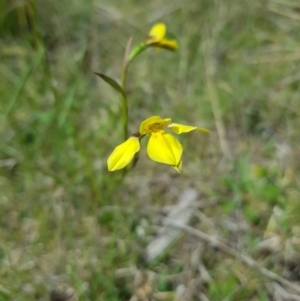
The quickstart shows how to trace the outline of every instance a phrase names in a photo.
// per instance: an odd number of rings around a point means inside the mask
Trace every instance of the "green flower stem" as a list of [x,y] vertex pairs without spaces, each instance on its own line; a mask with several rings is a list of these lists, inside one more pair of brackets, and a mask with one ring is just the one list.
[[[123,123],[123,127],[124,141],[126,141],[128,137],[128,104],[126,92],[126,81],[127,73],[129,65],[128,54],[130,47],[130,46],[132,39],[130,39],[127,44],[126,50],[125,52],[124,59],[121,76],[121,87],[123,91],[121,95],[122,107]],[[126,168],[124,168],[122,172],[121,181],[122,182],[128,172]]]
[[140,44],[133,49],[130,54],[128,60],[129,62],[133,61],[134,58],[144,51],[147,47],[148,46],[144,43],[142,43]]
[[121,94],[122,107],[123,123],[124,137],[124,141],[126,141],[128,137],[128,104],[126,92],[126,78],[130,60],[129,59],[129,53],[132,40],[132,38],[131,37],[128,41],[125,52],[121,76],[121,87],[123,91],[122,96]]
[[[133,49],[129,55],[130,45],[132,40],[129,40],[125,53],[121,76],[121,88],[123,89],[124,93],[121,94],[122,105],[123,125],[124,136],[124,140],[125,142],[128,138],[128,103],[126,93],[126,86],[127,72],[129,67],[129,63],[139,54],[144,51],[147,47],[144,43],[142,43]],[[132,165],[128,168],[124,168],[122,174],[122,178],[120,179],[124,179],[126,175],[136,164],[140,156],[136,156]]]
[[144,51],[147,47],[146,43],[142,43],[135,47],[129,54],[129,50],[131,42],[131,40],[129,40],[126,50],[124,60],[121,76],[121,88],[122,88],[124,92],[121,97],[122,99],[122,105],[123,125],[124,137],[124,141],[127,140],[128,136],[128,103],[126,93],[126,78],[129,65],[130,62],[138,55]]
[[[121,76],[121,87],[124,93],[121,94],[122,108],[123,122],[124,140],[125,142],[128,138],[128,103],[126,93],[126,83],[127,73],[129,65],[129,63],[133,61],[133,59],[145,50],[147,49],[147,45],[144,43],[142,43],[137,46],[129,53],[131,41],[131,39],[130,39],[127,45],[125,53]],[[126,174],[132,169],[134,168],[139,158],[137,154],[132,164],[129,168],[125,168],[123,169],[122,178],[120,179],[124,179]]]
[[141,43],[137,46],[129,53],[132,39],[129,39],[126,49],[124,59],[121,76],[121,88],[122,88],[124,92],[121,97],[122,99],[122,107],[123,123],[124,137],[124,141],[127,140],[128,136],[128,103],[126,93],[126,80],[129,64],[132,60],[146,49],[148,45],[144,43]]
[[124,140],[125,141],[127,140],[128,136],[128,103],[125,90],[126,82],[126,78],[128,67],[128,63],[125,63],[123,67],[123,68],[121,76],[121,86],[124,91],[125,92],[121,95],[122,101],[122,108],[123,122]]

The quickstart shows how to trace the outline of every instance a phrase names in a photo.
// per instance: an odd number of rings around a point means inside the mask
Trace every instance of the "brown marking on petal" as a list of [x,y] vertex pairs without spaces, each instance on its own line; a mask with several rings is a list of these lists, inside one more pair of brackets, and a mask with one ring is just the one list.
[[133,137],[137,137],[138,139],[141,135],[140,132],[136,132],[138,133],[135,133],[131,136]]

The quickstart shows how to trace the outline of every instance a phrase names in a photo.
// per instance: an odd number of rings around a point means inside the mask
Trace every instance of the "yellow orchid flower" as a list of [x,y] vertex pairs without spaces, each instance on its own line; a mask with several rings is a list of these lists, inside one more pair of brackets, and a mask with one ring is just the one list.
[[178,44],[176,40],[167,39],[165,38],[166,32],[166,25],[163,23],[156,23],[151,29],[146,40],[134,48],[130,53],[128,59],[129,62],[133,61],[138,55],[147,49],[147,48],[152,46],[158,48],[156,49],[160,49],[162,48],[174,51],[178,49]]
[[164,48],[170,50],[174,50],[178,49],[178,44],[176,40],[172,40],[168,39],[165,38],[166,32],[166,25],[163,23],[156,23],[151,29],[149,33],[148,39],[146,40],[145,44],[149,46],[153,45],[159,48]]
[[140,139],[146,135],[150,136],[147,148],[148,157],[154,161],[165,164],[171,165],[177,172],[181,172],[182,160],[182,156],[183,148],[179,141],[172,135],[163,129],[167,128],[171,129],[174,133],[179,134],[190,132],[196,130],[205,133],[211,133],[207,129],[175,123],[172,123],[172,118],[167,118],[163,119],[158,116],[152,116],[143,121],[140,126],[139,131],[124,142],[115,148],[111,155],[109,157],[107,162],[109,171],[113,171],[121,169],[127,166],[132,160],[134,156],[140,149]]

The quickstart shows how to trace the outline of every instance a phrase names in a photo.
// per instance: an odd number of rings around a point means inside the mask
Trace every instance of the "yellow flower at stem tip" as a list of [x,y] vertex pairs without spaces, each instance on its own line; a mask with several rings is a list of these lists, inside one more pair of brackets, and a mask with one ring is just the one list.
[[146,41],[146,45],[152,46],[152,45],[157,47],[160,48],[164,48],[170,50],[174,50],[178,49],[178,44],[176,40],[167,39],[165,38],[166,32],[166,25],[163,23],[156,23],[151,29],[149,33],[148,38]]
[[107,162],[109,171],[113,171],[121,169],[127,166],[132,160],[134,156],[140,149],[140,139],[147,134],[149,138],[147,149],[148,156],[154,161],[172,166],[177,172],[181,172],[183,148],[179,141],[171,134],[165,131],[165,127],[171,129],[174,133],[179,134],[190,132],[196,130],[203,133],[211,133],[207,129],[175,123],[172,123],[172,118],[167,118],[163,119],[158,116],[152,116],[143,121],[140,126],[139,131],[124,142],[115,148],[111,155],[109,157]]

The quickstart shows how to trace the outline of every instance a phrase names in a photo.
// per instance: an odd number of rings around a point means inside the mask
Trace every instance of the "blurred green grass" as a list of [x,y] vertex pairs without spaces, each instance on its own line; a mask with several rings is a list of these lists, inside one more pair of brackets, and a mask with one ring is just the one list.
[[[217,223],[224,216],[237,216],[251,225],[243,237],[242,247],[250,253],[254,243],[262,239],[274,206],[279,206],[286,214],[279,233],[283,239],[299,234],[299,127],[299,95],[299,27],[297,19],[300,15],[296,1],[218,1],[136,1],[71,1],[17,1],[0,0],[0,96],[0,216],[0,300],[47,300],[50,289],[66,286],[73,287],[79,300],[129,300],[133,289],[130,281],[119,282],[114,273],[117,269],[134,265],[144,267],[141,255],[147,239],[138,235],[137,229],[143,220],[151,221],[147,207],[175,203],[174,196],[185,187],[195,186],[205,199],[218,199],[218,206],[205,212]],[[148,160],[143,149],[138,165],[124,182],[120,183],[120,174],[106,172],[106,159],[113,148],[122,141],[122,132],[119,111],[120,102],[117,93],[95,76],[93,72],[102,72],[115,78],[120,74],[123,55],[128,38],[132,36],[134,45],[144,38],[152,24],[162,20],[179,41],[180,49],[177,53],[148,51],[133,62],[129,69],[128,85],[130,132],[135,132],[141,120],[152,115],[172,117],[175,121],[209,128],[212,132],[209,138],[193,133],[180,139],[185,148],[183,172],[179,177],[172,170]],[[207,289],[209,300],[222,300],[239,285],[233,270],[226,270],[227,263],[217,256],[213,263],[207,258],[216,282]],[[239,291],[229,300],[269,300],[262,285],[258,281]],[[165,258],[152,268],[163,273],[175,273],[178,266]],[[268,264],[277,271],[281,271],[280,253],[277,260]],[[184,260],[177,259],[183,267]],[[221,230],[224,236],[231,234]]]

